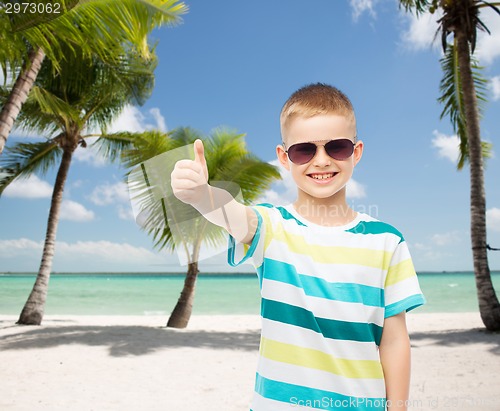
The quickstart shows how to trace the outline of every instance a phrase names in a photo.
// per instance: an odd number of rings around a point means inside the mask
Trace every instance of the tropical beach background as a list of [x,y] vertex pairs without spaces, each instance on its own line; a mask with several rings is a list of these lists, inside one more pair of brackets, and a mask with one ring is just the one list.
[[[141,228],[133,212],[124,175],[144,157],[146,139],[159,144],[169,136],[178,142],[198,135],[208,141],[215,135],[243,143],[260,161],[252,202],[292,203],[296,191],[288,174],[276,167],[275,146],[280,143],[278,114],[285,99],[300,86],[318,81],[336,85],[350,97],[357,112],[358,136],[365,144],[365,153],[348,187],[348,202],[354,209],[397,226],[408,243],[427,303],[407,317],[414,352],[410,410],[500,410],[497,378],[500,350],[499,333],[486,331],[479,315],[470,239],[470,185],[468,164],[457,172],[460,139],[439,101],[443,54],[437,23],[440,13],[407,14],[394,0],[248,2],[191,0],[183,4],[168,0],[122,1],[132,12],[122,17],[106,1],[66,2],[80,7],[80,32],[74,32],[74,23],[45,17],[36,24],[55,24],[53,50],[48,50],[35,87],[0,156],[0,181],[11,173],[3,160],[23,159],[26,176],[0,188],[0,410],[116,410],[120,409],[236,411],[249,408],[259,341],[259,285],[251,266],[229,268],[224,251],[199,261],[193,316],[185,330],[164,327],[182,289],[188,269],[173,250],[153,246],[155,237]],[[500,125],[500,16],[486,6],[480,16],[490,33],[479,30],[474,56],[480,66],[482,101],[481,138],[492,146],[484,169],[487,243],[493,248],[500,248],[500,203],[498,146]],[[49,210],[53,210],[58,156],[45,158],[35,173],[29,162],[56,149],[50,142],[68,141],[74,129],[89,136],[58,148],[73,151],[58,212],[54,260],[43,268],[50,278],[42,327],[14,325],[33,286],[42,257]],[[8,32],[12,17],[1,14],[2,51],[1,98],[4,103],[28,54],[15,54],[20,46],[40,39],[34,31]],[[487,251],[494,289],[500,290],[500,251]],[[95,35],[88,19],[105,24],[108,34]],[[139,142],[128,158],[119,156],[135,137]],[[73,49],[65,43],[72,35],[81,43]],[[110,45],[126,45],[114,57]],[[96,149],[98,134],[109,142]],[[95,108],[95,118],[84,116]],[[52,74],[60,68],[61,78]]]

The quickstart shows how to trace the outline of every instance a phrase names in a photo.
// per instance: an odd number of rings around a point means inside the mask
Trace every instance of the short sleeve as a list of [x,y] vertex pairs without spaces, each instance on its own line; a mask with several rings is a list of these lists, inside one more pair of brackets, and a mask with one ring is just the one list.
[[256,206],[251,208],[256,213],[258,220],[257,228],[253,239],[250,245],[236,242],[233,236],[229,235],[228,254],[228,263],[232,266],[237,266],[244,263],[251,264],[256,268],[260,267],[262,265],[264,257],[264,250],[270,236],[270,231],[272,226],[270,222],[268,210],[266,207]]
[[403,239],[397,246],[392,256],[386,277],[384,289],[385,309],[385,318],[393,316],[405,311],[409,311],[422,305],[425,303],[425,299],[421,291],[416,272],[406,243]]

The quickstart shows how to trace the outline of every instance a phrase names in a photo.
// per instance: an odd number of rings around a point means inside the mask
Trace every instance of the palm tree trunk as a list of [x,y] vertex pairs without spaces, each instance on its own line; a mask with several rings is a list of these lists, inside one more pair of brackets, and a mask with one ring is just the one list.
[[470,180],[471,190],[470,194],[471,210],[471,238],[474,268],[479,307],[480,314],[485,327],[489,330],[500,330],[500,305],[493,286],[488,262],[487,247],[486,218],[486,201],[485,197],[483,163],[477,100],[472,74],[470,56],[470,49],[465,33],[457,30],[455,34],[457,42],[458,64],[461,73],[468,142],[470,169]]
[[14,122],[18,115],[22,106],[26,100],[40,69],[45,56],[44,51],[40,48],[30,51],[28,58],[28,62],[26,63],[18,76],[7,101],[0,113],[0,154],[2,153],[8,137],[12,129]]
[[196,282],[198,273],[198,262],[193,262],[188,265],[188,270],[182,291],[175,307],[167,323],[167,327],[178,328],[186,328],[192,313],[195,291]]
[[21,313],[17,324],[30,325],[40,325],[43,318],[48,289],[49,281],[55,249],[56,234],[57,230],[64,188],[72,158],[73,150],[65,148],[63,153],[62,160],[57,175],[53,191],[47,226],[47,229],[42,258],[38,274],[33,288]]
[[199,241],[194,247],[191,261],[188,265],[188,271],[185,280],[184,285],[177,303],[167,323],[167,327],[178,328],[186,328],[192,313],[195,291],[197,276],[199,272],[198,267],[198,260],[200,245],[201,245]]

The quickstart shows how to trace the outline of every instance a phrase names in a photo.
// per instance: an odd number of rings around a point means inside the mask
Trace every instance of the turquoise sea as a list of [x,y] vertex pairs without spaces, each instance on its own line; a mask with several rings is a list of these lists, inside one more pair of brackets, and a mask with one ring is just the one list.
[[[77,315],[167,315],[173,309],[183,285],[184,274],[159,274],[103,273],[101,274],[53,274],[50,280],[49,293],[46,308],[46,314]],[[253,274],[215,275],[201,274],[198,279],[195,299],[194,314],[259,314],[259,294],[257,277]],[[474,275],[470,271],[456,273],[422,273],[418,275],[422,290],[428,303],[414,312],[457,312],[478,311]],[[35,274],[0,274],[0,314],[19,315],[35,281]],[[492,272],[493,282],[498,295],[500,291],[500,272]]]

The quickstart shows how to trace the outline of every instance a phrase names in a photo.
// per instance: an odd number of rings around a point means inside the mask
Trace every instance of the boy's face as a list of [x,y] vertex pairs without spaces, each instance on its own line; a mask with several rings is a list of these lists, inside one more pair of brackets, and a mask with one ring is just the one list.
[[[324,144],[331,140],[346,138],[354,142],[356,134],[356,127],[354,119],[349,119],[343,116],[332,114],[314,116],[309,118],[297,117],[291,120],[283,134],[283,139],[286,148],[279,144],[276,149],[279,161],[291,174],[299,190],[299,197],[302,197],[300,191],[307,197],[325,199],[333,196],[340,192],[345,192],[345,187],[352,175],[354,167],[359,161],[362,155],[363,143],[359,141],[355,143],[353,154],[345,160],[337,160],[329,156],[325,150]],[[317,146],[315,155],[310,161],[304,164],[296,164],[291,161],[285,151],[296,143],[314,142]],[[324,177],[318,180],[318,176]]]

